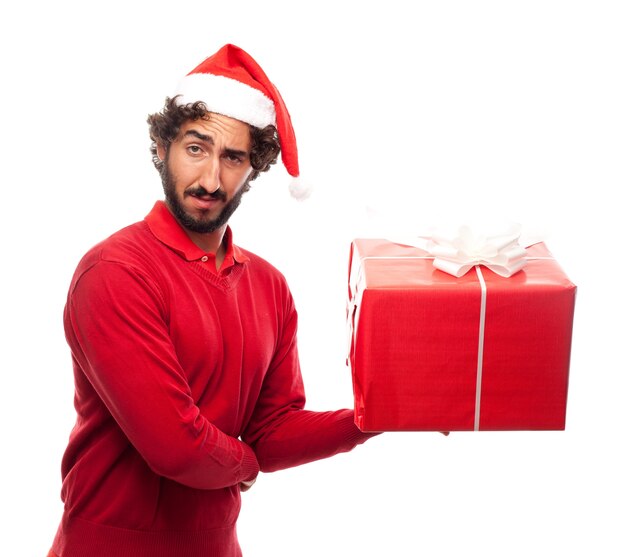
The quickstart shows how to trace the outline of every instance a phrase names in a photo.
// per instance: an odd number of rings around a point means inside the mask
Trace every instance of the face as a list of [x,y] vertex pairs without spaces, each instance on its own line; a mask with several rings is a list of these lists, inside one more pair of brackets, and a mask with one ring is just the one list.
[[188,121],[182,125],[178,135],[167,151],[161,146],[157,146],[157,154],[164,162],[162,173],[163,186],[167,203],[179,222],[190,231],[198,233],[209,233],[223,228],[238,206],[245,191],[244,187],[252,171],[249,157],[251,146],[250,132],[247,124],[231,118],[212,113],[209,120]]

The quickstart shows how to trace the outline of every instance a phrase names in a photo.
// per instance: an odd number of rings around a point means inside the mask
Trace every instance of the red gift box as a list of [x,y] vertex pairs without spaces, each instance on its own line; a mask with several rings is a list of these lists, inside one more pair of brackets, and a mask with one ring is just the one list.
[[350,351],[348,361],[351,368],[355,403],[355,422],[362,431],[553,430],[563,430],[565,425],[572,329],[576,286],[569,280],[542,242],[527,248],[527,266],[509,278],[504,278],[480,265],[459,278],[433,268],[433,257],[421,249],[378,239],[356,239],[350,249],[349,304]]

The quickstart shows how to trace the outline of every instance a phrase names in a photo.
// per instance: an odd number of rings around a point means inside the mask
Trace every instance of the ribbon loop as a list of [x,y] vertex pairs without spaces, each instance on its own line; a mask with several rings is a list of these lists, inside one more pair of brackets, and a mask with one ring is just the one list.
[[526,263],[526,249],[519,244],[521,227],[516,226],[506,233],[491,236],[475,235],[469,226],[461,226],[455,236],[448,236],[436,234],[429,237],[426,249],[434,258],[433,264],[435,268],[457,277],[461,277],[474,267],[478,265],[483,265],[502,277],[508,278],[522,269]]

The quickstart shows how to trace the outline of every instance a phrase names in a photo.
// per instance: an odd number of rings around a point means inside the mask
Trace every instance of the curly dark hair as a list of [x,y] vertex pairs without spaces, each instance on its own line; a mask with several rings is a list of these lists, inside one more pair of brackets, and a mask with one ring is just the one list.
[[[162,111],[148,116],[147,121],[150,126],[149,131],[152,142],[150,149],[153,163],[158,171],[162,172],[164,162],[157,157],[157,144],[162,145],[167,150],[178,134],[181,127],[187,120],[210,119],[210,112],[202,101],[181,105],[176,104],[176,97],[171,98],[167,97]],[[260,173],[268,170],[277,160],[280,150],[280,145],[277,131],[275,127],[271,125],[261,128],[249,125],[251,141],[251,147],[250,160],[253,170],[247,182],[248,183],[255,179]]]

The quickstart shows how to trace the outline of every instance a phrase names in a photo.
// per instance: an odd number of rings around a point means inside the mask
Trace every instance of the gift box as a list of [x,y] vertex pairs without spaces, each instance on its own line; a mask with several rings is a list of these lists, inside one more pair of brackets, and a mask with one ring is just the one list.
[[364,431],[561,430],[565,428],[568,382],[576,286],[570,281],[543,243],[538,243],[526,249],[526,265],[507,279],[480,264],[459,278],[435,268],[432,256],[425,250],[380,239],[358,239],[351,243],[350,258],[348,319],[350,342],[348,362],[351,369],[355,403],[355,423]]

